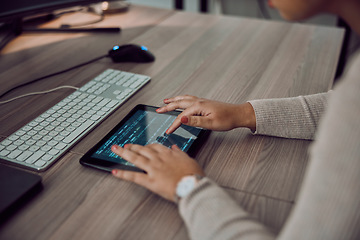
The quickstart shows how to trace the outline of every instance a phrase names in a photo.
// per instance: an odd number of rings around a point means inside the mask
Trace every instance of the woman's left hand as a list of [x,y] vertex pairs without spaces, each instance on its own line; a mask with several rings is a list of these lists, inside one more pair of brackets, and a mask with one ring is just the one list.
[[112,170],[112,174],[116,177],[125,180],[133,182],[142,186],[170,201],[174,201],[174,198],[177,184],[183,176],[197,174],[201,176],[205,175],[201,168],[194,159],[191,158],[178,147],[174,144],[171,149],[159,144],[153,144],[144,146],[133,144],[127,144],[122,148],[116,145],[112,146],[111,150],[116,154],[148,173],[145,173],[130,171],[116,169]]

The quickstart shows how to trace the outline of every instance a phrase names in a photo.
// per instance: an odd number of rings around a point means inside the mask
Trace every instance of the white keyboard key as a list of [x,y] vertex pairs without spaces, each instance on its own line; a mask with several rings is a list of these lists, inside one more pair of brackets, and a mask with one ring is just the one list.
[[35,162],[35,165],[39,167],[41,167],[45,165],[46,163],[46,162],[42,160],[39,160]]
[[33,163],[42,157],[42,156],[46,153],[42,151],[38,151],[36,152],[29,157],[25,162],[31,164]]
[[110,103],[110,99],[104,99],[100,102],[99,102],[98,106],[104,107],[102,106],[105,106],[109,101]]
[[49,151],[48,154],[53,155],[57,155],[60,151],[55,149],[53,149]]
[[117,104],[118,104],[118,101],[113,100],[107,104],[106,103],[106,107],[112,108],[113,107]]
[[3,150],[0,152],[0,156],[6,156],[11,152],[8,150]]
[[46,141],[40,140],[41,141],[37,141],[36,145],[42,147],[40,146],[44,146],[46,143]]
[[55,146],[55,149],[61,150],[65,148],[67,145],[68,144],[63,143],[59,143],[59,144]]
[[64,137],[69,135],[71,133],[68,131],[63,131],[59,134],[62,136],[64,136]]
[[128,89],[130,88],[126,89],[123,91],[127,94],[128,94],[134,91],[133,89]]
[[32,129],[32,127],[28,126],[26,126],[21,129],[24,131],[28,131]]
[[52,149],[52,147],[48,145],[46,145],[42,147],[41,150],[46,152]]
[[60,141],[65,138],[62,136],[58,136],[60,135],[56,136],[52,139],[56,141]]
[[133,83],[130,85],[130,88],[134,88],[133,89],[138,87],[141,83],[142,82],[137,82],[137,81]]
[[29,131],[28,130],[27,135],[33,136],[37,134],[37,131],[33,130]]
[[22,135],[20,139],[24,141],[26,141],[32,137],[28,135],[23,135],[23,137]]
[[33,127],[37,125],[38,125],[38,123],[34,121],[33,121],[31,122],[30,122],[28,126],[32,126]]
[[94,115],[89,119],[95,121],[101,118],[99,117],[101,116],[96,115]]
[[132,81],[130,80],[126,82],[122,85],[125,87],[129,87],[132,83]]
[[48,161],[52,159],[53,157],[53,156],[49,154],[45,154],[47,155],[44,155],[41,159],[45,161]]
[[19,137],[20,136],[15,135],[11,135],[8,139],[8,140],[13,141],[17,140]]
[[6,149],[6,150],[11,151],[15,150],[17,147],[16,145],[9,145]]
[[30,139],[26,141],[26,144],[30,146],[36,143],[36,141],[32,139]]
[[94,103],[100,103],[98,102],[102,101],[103,98],[101,97],[97,97],[91,101]]
[[35,152],[41,148],[39,147],[34,145],[30,147],[29,150],[33,152]]
[[65,143],[71,143],[76,137],[82,133],[87,129],[93,124],[94,124],[94,121],[88,120],[87,121],[82,124],[82,125],[78,127],[76,131],[72,132],[72,133],[62,141]]
[[101,111],[96,112],[97,115],[102,116],[106,114],[106,113],[107,112],[103,111],[99,110]]
[[13,141],[7,140],[5,140],[1,142],[2,145],[7,146],[13,143],[11,142]]
[[31,138],[35,140],[40,140],[42,137],[42,135],[38,134],[35,135]]
[[14,146],[15,145],[19,146],[23,144],[25,142],[22,140],[17,140],[14,142]]
[[21,150],[15,150],[11,152],[8,156],[10,158],[14,158],[14,159],[18,157],[22,152]]
[[21,161],[21,162],[25,160],[34,153],[30,151],[26,151],[24,152],[19,156],[16,158],[16,160]]
[[28,149],[30,147],[27,145],[22,145],[18,147],[19,150],[24,151]]
[[58,143],[58,141],[52,140],[49,142],[48,141],[48,145],[53,146],[57,145]]

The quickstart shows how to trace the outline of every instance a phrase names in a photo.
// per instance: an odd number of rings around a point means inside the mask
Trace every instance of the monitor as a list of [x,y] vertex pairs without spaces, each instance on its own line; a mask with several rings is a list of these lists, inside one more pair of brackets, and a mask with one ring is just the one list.
[[[2,39],[0,39],[0,50],[12,39],[17,36],[23,32],[23,19],[30,16],[34,15],[50,13],[55,10],[77,6],[86,6],[94,3],[103,2],[100,0],[8,0],[1,4],[0,11],[0,25],[4,31],[4,28],[7,32],[6,34],[2,34]],[[106,30],[118,32],[121,29],[104,29]],[[66,31],[66,29],[58,29],[62,30]],[[115,1],[113,0],[106,0],[109,1]]]
[[51,12],[51,11],[64,8],[76,6],[85,6],[93,3],[102,2],[101,0],[12,0],[10,1],[6,1],[1,4],[0,13],[0,22],[6,22],[32,15]]

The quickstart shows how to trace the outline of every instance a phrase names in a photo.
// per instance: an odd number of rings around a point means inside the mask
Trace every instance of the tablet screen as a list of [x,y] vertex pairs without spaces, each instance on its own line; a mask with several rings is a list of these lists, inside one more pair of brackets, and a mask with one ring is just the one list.
[[143,109],[138,109],[110,136],[109,136],[105,142],[92,153],[91,157],[94,158],[125,165],[134,166],[115,154],[111,150],[111,145],[118,145],[122,147],[128,143],[143,145],[146,145],[154,143],[159,143],[168,147],[170,147],[175,144],[181,149],[186,152],[188,151],[190,147],[199,135],[202,129],[198,128],[182,125],[173,133],[168,135],[164,132],[168,129],[175,119],[178,113],[176,115],[170,114],[159,114],[154,111],[151,111]]

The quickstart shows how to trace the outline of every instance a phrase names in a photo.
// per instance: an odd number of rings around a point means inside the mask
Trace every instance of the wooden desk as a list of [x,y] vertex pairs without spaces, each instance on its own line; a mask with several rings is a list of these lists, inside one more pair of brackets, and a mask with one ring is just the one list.
[[[249,99],[262,98],[287,97],[326,91],[331,88],[341,46],[343,31],[334,28],[266,21],[253,19],[215,16],[133,6],[128,13],[108,17],[97,26],[120,25],[124,30],[119,34],[51,34],[43,35],[29,34],[21,36],[7,46],[0,58],[0,69],[1,93],[15,85],[74,65],[104,54],[115,44],[136,43],[147,45],[157,58],[153,64],[115,64],[108,59],[27,86],[8,94],[7,98],[32,91],[44,90],[65,84],[80,86],[107,68],[112,68],[149,75],[152,81],[76,145],[48,170],[42,173],[44,190],[0,227],[0,239],[187,239],[187,232],[175,205],[164,200],[141,187],[114,178],[106,173],[84,167],[79,164],[80,157],[110,130],[137,104],[161,105],[164,98],[181,94],[189,94],[232,103],[241,103]],[[237,129],[229,132],[213,132],[208,140],[200,150],[196,158],[208,175],[223,187],[246,209],[258,217],[261,222],[279,232],[293,205],[307,165],[307,151],[310,141],[282,139],[273,137],[253,136],[248,129]],[[74,90],[62,90],[54,93],[25,98],[0,106],[0,137],[4,138],[71,93]],[[79,15],[63,16],[62,21],[81,20]],[[48,25],[59,25],[59,20]]]

